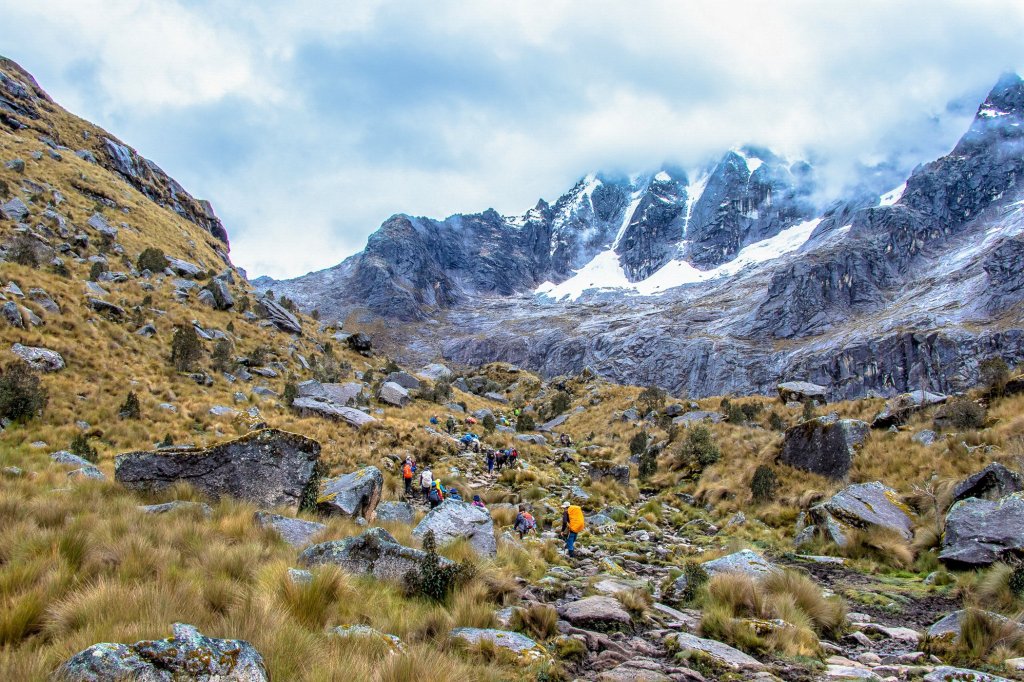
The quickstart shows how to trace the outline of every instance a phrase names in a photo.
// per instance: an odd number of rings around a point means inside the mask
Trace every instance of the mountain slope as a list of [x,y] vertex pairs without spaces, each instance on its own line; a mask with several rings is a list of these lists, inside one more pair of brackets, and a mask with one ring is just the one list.
[[[394,349],[417,361],[440,352],[445,358],[474,364],[492,360],[515,362],[550,375],[579,372],[585,365],[616,381],[651,383],[700,396],[730,392],[770,392],[777,381],[796,377],[829,384],[834,395],[850,397],[872,391],[887,394],[926,382],[936,389],[959,390],[976,380],[978,358],[999,354],[1012,362],[1021,356],[1021,276],[1013,263],[1021,248],[1023,83],[1015,73],[1002,77],[979,108],[972,125],[950,154],[914,170],[903,186],[883,196],[862,191],[821,211],[812,201],[817,185],[813,166],[748,147],[727,152],[714,167],[688,174],[674,168],[620,180],[590,175],[551,206],[542,203],[520,218],[502,218],[491,212],[438,222],[396,216],[370,238],[367,250],[337,267],[284,282],[258,280],[256,285],[285,293],[305,307],[356,325],[384,318],[418,322],[395,333]],[[396,234],[390,227],[395,221],[434,226],[438,229]],[[411,336],[422,338],[409,350]]]

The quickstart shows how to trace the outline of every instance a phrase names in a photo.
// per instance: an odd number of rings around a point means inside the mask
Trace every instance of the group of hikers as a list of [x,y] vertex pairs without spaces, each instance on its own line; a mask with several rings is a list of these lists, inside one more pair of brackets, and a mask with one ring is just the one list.
[[[565,539],[567,554],[571,557],[576,557],[575,544],[578,536],[585,526],[585,517],[581,507],[565,501],[562,505],[561,527],[559,533]],[[537,528],[536,521],[524,504],[520,503],[513,527],[521,539]]]

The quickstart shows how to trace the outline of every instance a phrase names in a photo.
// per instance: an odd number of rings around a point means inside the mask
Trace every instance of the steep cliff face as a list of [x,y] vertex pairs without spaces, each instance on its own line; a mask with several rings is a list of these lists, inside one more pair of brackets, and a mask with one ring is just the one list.
[[[303,304],[342,318],[356,310],[365,318],[428,319],[434,342],[417,342],[409,353],[474,364],[503,359],[552,375],[578,371],[586,366],[621,382],[654,383],[693,395],[769,391],[779,379],[798,378],[829,384],[837,397],[904,390],[925,381],[938,390],[963,389],[976,379],[978,360],[994,354],[1016,362],[1022,355],[1024,212],[1024,84],[1017,75],[1001,77],[952,153],[911,172],[904,186],[882,196],[858,191],[823,210],[812,203],[816,185],[814,168],[752,147],[731,150],[710,168],[688,172],[671,168],[625,178],[589,175],[553,204],[541,203],[522,217],[504,218],[492,212],[437,221],[404,219],[414,226],[395,232],[387,222],[362,252],[338,268],[285,282],[268,282]],[[410,325],[395,334],[394,350],[427,327]]]

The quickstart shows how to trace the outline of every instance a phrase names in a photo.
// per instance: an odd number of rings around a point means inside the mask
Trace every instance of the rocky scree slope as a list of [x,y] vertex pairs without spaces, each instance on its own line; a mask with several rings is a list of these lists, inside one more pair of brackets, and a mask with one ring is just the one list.
[[930,389],[947,392],[965,389],[977,379],[978,359],[997,354],[1013,362],[1022,355],[1020,254],[1024,211],[1020,174],[1024,165],[1024,84],[1015,73],[1002,77],[979,108],[971,127],[948,155],[914,170],[903,186],[891,192],[838,201],[820,212],[810,199],[816,186],[813,165],[783,160],[764,150],[745,148],[728,153],[709,172],[688,174],[676,168],[630,178],[587,177],[552,205],[543,201],[522,216],[509,218],[490,211],[438,221],[396,214],[369,238],[366,250],[335,267],[288,281],[255,280],[257,287],[282,293],[326,316],[364,322],[399,319],[407,322],[393,340],[395,354],[416,361],[436,354],[471,365],[498,359],[533,368],[549,376],[591,369],[616,381],[657,385],[696,396],[726,393],[769,393],[779,380],[802,379],[828,386],[833,397],[896,393],[926,383]]

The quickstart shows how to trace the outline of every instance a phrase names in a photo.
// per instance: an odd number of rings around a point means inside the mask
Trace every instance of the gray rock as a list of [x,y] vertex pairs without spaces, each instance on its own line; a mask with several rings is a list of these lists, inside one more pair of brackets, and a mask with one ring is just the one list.
[[672,423],[675,425],[689,426],[696,423],[707,421],[713,423],[721,423],[725,419],[724,415],[718,412],[710,411],[698,411],[687,412],[686,414],[673,418]]
[[182,510],[191,512],[195,511],[207,518],[212,517],[213,511],[211,507],[205,503],[190,501],[175,500],[170,502],[158,504],[137,506],[137,508],[141,513],[160,515]]
[[204,270],[198,265],[176,258],[165,256],[167,260],[169,268],[176,274],[183,277],[188,277],[195,278],[204,273]]
[[237,410],[228,406],[216,405],[209,409],[209,414],[216,416],[221,416],[234,417],[241,413]]
[[15,466],[5,466],[2,470],[3,475],[7,477],[15,478],[20,477],[24,474],[24,470],[19,467]]
[[269,367],[254,367],[250,368],[251,373],[268,378],[276,378],[279,376],[278,372],[273,369]]
[[408,524],[412,524],[414,519],[415,511],[411,504],[406,502],[390,501],[380,502],[376,510],[376,522],[395,522]]
[[313,574],[309,571],[302,569],[290,568],[288,570],[288,578],[293,584],[300,585],[307,585],[313,582]]
[[591,596],[559,606],[557,610],[560,617],[574,625],[588,630],[603,631],[627,629],[632,625],[632,618],[617,599],[606,596]]
[[219,276],[210,280],[207,287],[210,292],[214,297],[214,307],[219,310],[226,310],[231,309],[234,305],[234,300],[229,288],[227,281]]
[[297,547],[303,547],[309,544],[313,538],[326,528],[325,524],[275,514],[263,511],[259,511],[254,513],[254,521],[261,527],[274,530],[290,545]]
[[725,667],[736,670],[748,670],[757,671],[766,669],[764,665],[750,656],[738,650],[723,643],[708,639],[704,639],[687,633],[680,633],[672,636],[676,646],[681,653],[695,652],[701,655],[709,657],[716,663]]
[[[609,670],[603,672],[597,676],[596,682],[672,682],[672,679],[665,674],[662,664],[648,659],[633,659],[625,662]],[[691,674],[677,679],[695,680],[699,679]]]
[[470,546],[481,556],[492,557],[497,554],[497,545],[494,533],[494,524],[489,513],[485,510],[468,503],[447,499],[430,511],[413,530],[413,535],[421,538],[429,531],[433,531],[435,539],[439,547],[458,539],[466,538]]
[[16,197],[0,205],[0,213],[8,220],[18,223],[24,222],[29,217],[29,208],[20,198]]
[[[941,640],[948,643],[956,642],[960,638],[962,626],[965,618],[968,614],[968,610],[962,609],[950,613],[945,616],[928,628],[927,633],[928,637],[935,640]],[[1010,619],[997,613],[983,611],[984,616],[1000,624],[1011,623]],[[1024,629],[1018,622],[1017,629]]]
[[781,383],[777,386],[778,393],[783,403],[794,402],[804,403],[808,401],[812,401],[816,404],[825,404],[827,401],[827,387],[804,381],[792,381]]
[[780,570],[776,566],[757,553],[747,549],[701,564],[711,577],[720,573],[742,573],[757,578],[762,578]]
[[278,303],[268,298],[264,297],[258,300],[255,307],[258,314],[263,318],[270,322],[282,331],[297,334],[302,334],[301,324],[297,317]]
[[175,451],[135,452],[119,455],[115,461],[115,479],[132,490],[157,491],[165,489],[180,480],[187,480],[196,488],[216,498],[225,495],[247,500],[265,508],[280,506],[297,507],[313,477],[314,468],[319,459],[320,446],[317,442],[298,435],[271,429],[263,429],[205,449],[191,448]]
[[354,408],[340,405],[323,398],[308,396],[294,399],[292,407],[305,416],[318,416],[343,421],[357,428],[378,421],[372,416]]
[[503,404],[508,404],[508,399],[502,394],[494,392],[488,392],[483,394],[483,397],[489,400]]
[[127,315],[126,311],[121,307],[103,300],[91,297],[87,297],[87,302],[90,308],[114,321],[119,322],[124,320]]
[[87,466],[84,466],[78,469],[68,472],[67,477],[69,478],[87,478],[97,480],[106,480],[106,475],[99,469],[96,466],[91,465]]
[[14,301],[6,301],[0,308],[0,313],[9,325],[16,328],[23,328],[24,324],[21,309]]
[[[386,530],[376,527],[365,531],[360,535],[314,545],[303,551],[299,557],[299,563],[305,566],[328,564],[338,565],[345,570],[358,575],[369,575],[381,580],[401,582],[408,571],[417,570],[426,556],[426,552],[399,544]],[[453,565],[451,561],[443,557],[439,557],[440,564],[444,566]]]
[[66,366],[63,358],[60,353],[45,348],[25,346],[19,343],[14,343],[11,348],[11,351],[30,365],[35,370],[45,372],[54,372],[62,369]]
[[94,466],[93,463],[75,454],[63,450],[55,452],[50,455],[51,460],[56,463],[61,464],[78,467],[87,467]]
[[994,501],[1014,493],[1024,491],[1024,477],[1008,469],[1004,465],[993,462],[980,471],[968,477],[956,485],[953,490],[953,500],[958,501],[973,497]]
[[366,396],[363,385],[357,382],[339,383],[321,383],[315,380],[308,380],[297,384],[297,396],[302,397],[312,397],[324,399],[339,405],[350,406],[357,404]]
[[569,497],[573,499],[581,501],[585,501],[590,499],[590,495],[584,490],[580,487],[575,485],[569,487]]
[[487,416],[494,417],[492,410],[486,408],[482,408],[472,412],[471,415],[477,420],[482,422]]
[[923,682],[1011,682],[1009,679],[991,674],[973,670],[953,667],[949,666],[939,666],[924,676]]
[[59,306],[49,295],[44,289],[36,287],[29,290],[29,297],[41,307],[45,313],[56,315],[60,315],[61,311]]
[[518,441],[542,446],[547,444],[547,440],[542,435],[536,434],[519,434],[515,436]]
[[628,422],[635,422],[639,420],[640,416],[638,410],[634,408],[629,408],[622,413],[621,420]]
[[421,385],[420,381],[410,374],[403,371],[391,372],[386,378],[385,381],[397,384],[403,388],[409,390],[419,389]]
[[913,441],[927,447],[933,445],[936,441],[938,437],[935,431],[929,429],[925,429],[915,434],[912,438]]
[[908,509],[900,500],[897,492],[877,482],[850,485],[824,503],[811,508],[808,513],[811,521],[835,543],[843,547],[847,541],[847,535],[851,529],[875,527],[885,528],[901,535],[908,540],[913,537],[913,523]]
[[454,373],[449,368],[442,364],[436,363],[431,363],[419,370],[418,375],[428,380],[436,382],[441,381],[450,381]]
[[117,228],[110,225],[102,214],[94,213],[87,221],[87,225],[97,231],[104,237],[111,240],[115,240],[119,232]]
[[871,426],[876,429],[886,429],[892,426],[898,426],[903,424],[915,413],[927,407],[943,403],[948,400],[949,396],[918,390],[896,396],[888,401],[885,407],[873,420]]
[[157,330],[155,326],[151,323],[147,323],[138,329],[134,333],[137,335],[144,337],[151,337],[157,335]]
[[382,384],[378,392],[377,399],[385,403],[398,407],[403,407],[411,401],[409,394],[406,389],[396,383],[388,381]]
[[339,626],[331,629],[328,633],[330,636],[342,638],[346,639],[351,638],[356,638],[364,641],[371,640],[379,642],[387,646],[391,653],[402,653],[406,651],[406,647],[399,637],[395,635],[385,633],[365,625],[352,625],[350,626]]
[[128,679],[150,682],[169,682],[182,679],[231,682],[268,682],[269,676],[261,656],[251,644],[245,641],[210,638],[203,635],[193,626],[175,622],[172,637],[164,640],[141,641],[131,645],[112,643],[99,643],[79,652],[61,666],[57,673],[59,678],[68,682],[93,682]]
[[1015,493],[996,501],[974,498],[968,498],[955,503],[946,515],[940,560],[959,565],[984,566],[999,560],[1024,556],[1024,493]]
[[326,515],[342,515],[354,518],[361,517],[372,521],[381,498],[383,486],[383,475],[377,467],[369,466],[336,478],[330,479],[325,482],[317,502],[318,510]]
[[606,478],[609,478],[622,485],[628,485],[630,481],[630,469],[628,465],[622,464],[617,465],[613,464],[604,465],[597,463],[591,463],[589,470],[590,480],[596,482]]
[[838,480],[846,477],[857,453],[862,446],[869,432],[869,425],[865,422],[847,419],[838,419],[834,414],[809,420],[786,430],[778,461],[793,467]]
[[475,645],[482,641],[487,641],[499,648],[519,654],[541,650],[535,641],[520,633],[502,630],[464,627],[452,629],[450,635],[451,639],[461,641],[469,645]]
[[215,297],[213,293],[206,289],[201,289],[197,295],[197,299],[199,303],[215,310],[217,306]]

